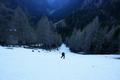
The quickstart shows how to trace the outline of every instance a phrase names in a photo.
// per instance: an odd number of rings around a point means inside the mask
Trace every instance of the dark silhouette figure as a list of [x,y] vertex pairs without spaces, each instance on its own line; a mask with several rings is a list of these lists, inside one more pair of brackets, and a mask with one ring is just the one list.
[[63,51],[62,54],[61,58],[65,59],[65,53]]
[[34,52],[34,50],[31,51]]

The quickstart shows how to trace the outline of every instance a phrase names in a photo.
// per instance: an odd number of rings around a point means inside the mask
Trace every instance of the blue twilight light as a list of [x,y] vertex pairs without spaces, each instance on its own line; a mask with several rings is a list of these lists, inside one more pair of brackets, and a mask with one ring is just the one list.
[[68,5],[70,5],[71,1],[72,0],[13,0],[17,2],[17,4],[18,4],[22,7],[23,7],[29,11],[30,13],[38,15],[45,14],[50,14],[50,15],[59,10],[60,9],[61,9],[67,6]]
[[47,0],[48,4],[52,4],[57,0]]
[[58,9],[64,6],[69,3],[70,0],[47,0],[48,4],[54,9]]

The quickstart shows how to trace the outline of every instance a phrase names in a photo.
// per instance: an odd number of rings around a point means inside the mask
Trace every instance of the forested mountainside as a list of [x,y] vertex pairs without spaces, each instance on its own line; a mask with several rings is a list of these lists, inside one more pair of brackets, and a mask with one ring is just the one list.
[[0,20],[0,43],[4,45],[4,44],[11,45],[17,45],[15,44],[23,45],[27,45],[38,44],[38,46],[39,48],[39,45],[43,45],[45,48],[45,46],[50,47],[56,47],[56,46],[61,44],[58,43],[61,43],[61,39],[59,35],[56,31],[57,30],[53,28],[55,28],[53,24],[49,21],[47,17],[43,16],[37,23],[36,26],[38,28],[33,28],[30,24],[29,19],[28,17],[20,7],[18,7],[14,10],[11,10],[7,8],[3,5],[1,6],[0,7],[1,7]]
[[[40,9],[39,13],[40,15],[31,14],[31,10],[22,6],[23,4],[18,3],[19,0],[12,0],[14,1],[8,0],[0,0],[0,44],[3,45],[25,45],[37,47],[41,47],[47,49],[57,48],[59,46],[63,43],[64,43],[74,52],[79,52],[106,53],[115,53],[120,52],[120,9],[119,11],[120,5],[120,1],[118,0],[75,0],[73,4],[67,5],[66,6],[56,10],[51,14],[50,15],[47,11],[48,4],[44,9]],[[45,15],[42,14],[44,11]],[[43,3],[41,6],[44,5]]]
[[77,52],[83,51],[88,52],[101,52],[99,53],[104,52],[108,53],[111,52],[119,52],[120,50],[120,9],[119,11],[120,5],[119,6],[120,2],[119,0],[85,0],[84,4],[82,4],[69,15],[63,20],[62,19],[61,26],[64,22],[65,25],[61,27],[59,25],[57,30],[62,36],[62,37],[67,45],[71,48],[72,51]]

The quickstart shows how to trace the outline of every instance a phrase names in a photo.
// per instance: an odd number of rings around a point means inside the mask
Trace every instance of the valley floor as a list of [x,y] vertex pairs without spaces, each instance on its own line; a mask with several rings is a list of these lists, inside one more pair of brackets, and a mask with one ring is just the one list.
[[[47,51],[40,49],[37,50],[37,49],[32,52],[32,49],[16,48],[11,49],[6,47],[1,47],[0,45],[0,80],[120,80],[120,59],[114,59],[120,57],[120,55],[83,55],[75,54],[69,51],[68,47],[67,49],[63,44],[63,46],[58,49],[60,50]],[[66,53],[66,57],[65,60],[61,59],[61,53],[64,51]],[[38,52],[39,51],[41,52]]]

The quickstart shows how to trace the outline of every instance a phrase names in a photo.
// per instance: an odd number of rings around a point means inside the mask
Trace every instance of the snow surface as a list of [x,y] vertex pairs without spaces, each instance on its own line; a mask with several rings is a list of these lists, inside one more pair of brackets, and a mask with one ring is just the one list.
[[[0,45],[0,80],[120,80],[120,60],[118,59],[113,59],[116,57],[120,57],[119,55],[82,55],[74,54],[68,50],[70,49],[64,46],[66,45],[62,45],[59,49],[60,50],[46,51],[41,49],[37,49],[32,52],[32,49],[27,49],[18,47],[11,49],[13,48],[1,47]],[[66,59],[64,60],[60,58],[62,52],[65,52],[66,54]],[[39,51],[41,52],[38,52]]]

